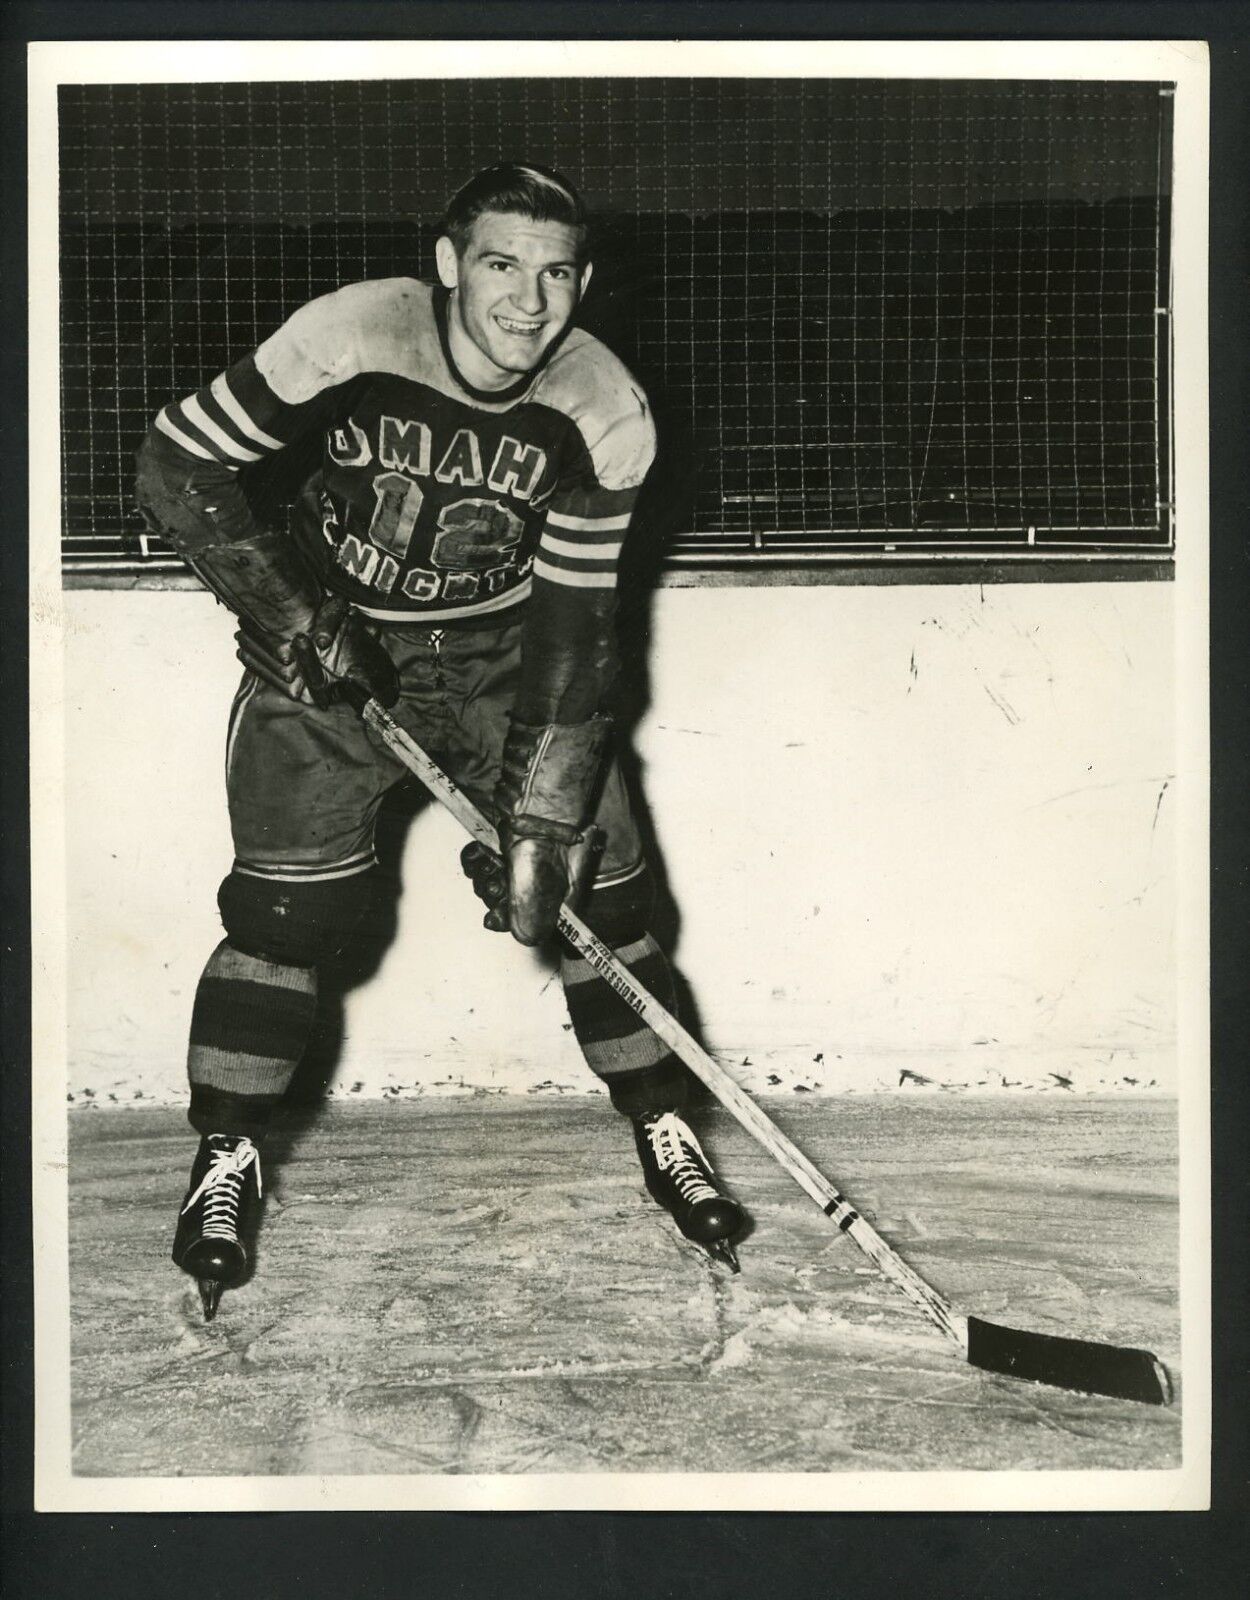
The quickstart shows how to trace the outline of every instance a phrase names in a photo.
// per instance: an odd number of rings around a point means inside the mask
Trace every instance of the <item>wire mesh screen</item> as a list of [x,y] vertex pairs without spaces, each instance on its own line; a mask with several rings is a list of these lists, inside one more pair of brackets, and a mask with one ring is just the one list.
[[475,169],[505,156],[547,162],[577,181],[596,215],[596,272],[581,318],[631,365],[653,399],[663,442],[646,510],[673,559],[687,564],[843,558],[868,553],[1166,552],[1171,546],[1167,392],[1171,91],[1155,83],[545,79],[68,87],[61,90],[62,396],[64,530],[67,565],[90,569],[173,565],[169,553],[143,535],[131,497],[132,453],[154,411],[246,352],[306,299],[358,278],[430,274],[442,203]]

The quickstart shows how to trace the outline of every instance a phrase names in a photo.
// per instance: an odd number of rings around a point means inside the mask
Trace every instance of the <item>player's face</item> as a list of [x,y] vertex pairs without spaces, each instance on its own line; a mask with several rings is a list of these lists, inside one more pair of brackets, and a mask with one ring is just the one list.
[[476,220],[462,252],[457,253],[448,237],[438,240],[437,263],[442,283],[453,290],[451,317],[452,351],[469,382],[486,389],[504,387],[533,368],[568,325],[589,279],[590,266],[578,266],[579,234],[573,226],[553,221],[536,221],[519,215],[487,213]]

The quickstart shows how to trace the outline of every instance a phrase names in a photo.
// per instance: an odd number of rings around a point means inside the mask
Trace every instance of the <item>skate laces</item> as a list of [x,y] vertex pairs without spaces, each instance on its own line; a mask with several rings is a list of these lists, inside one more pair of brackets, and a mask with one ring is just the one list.
[[705,1155],[692,1131],[675,1113],[669,1112],[643,1125],[659,1170],[668,1174],[686,1204],[694,1204],[705,1199],[720,1199],[719,1191],[708,1181]]
[[262,1193],[259,1153],[255,1144],[244,1136],[233,1149],[219,1148],[211,1149],[210,1164],[198,1187],[189,1196],[182,1209],[183,1215],[204,1195],[204,1211],[203,1236],[235,1239],[237,1235],[238,1216],[245,1172],[250,1165],[254,1165],[258,1196]]

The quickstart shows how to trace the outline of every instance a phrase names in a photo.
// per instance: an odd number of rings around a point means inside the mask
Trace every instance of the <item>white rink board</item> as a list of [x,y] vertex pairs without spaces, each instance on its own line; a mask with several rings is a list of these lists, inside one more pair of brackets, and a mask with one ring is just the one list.
[[[1171,584],[1076,584],[986,586],[664,589],[655,598],[650,664],[652,701],[636,737],[659,844],[681,920],[677,956],[710,1046],[747,1088],[820,1093],[958,1085],[1056,1090],[1174,1090],[1174,787]],[[107,1103],[181,1098],[186,1031],[197,974],[220,932],[214,894],[231,858],[221,769],[226,715],[237,677],[229,617],[205,595],[185,592],[74,592],[66,595],[71,1094]],[[485,935],[456,859],[461,837],[448,816],[421,817],[406,843],[398,935],[376,977],[349,996],[337,1093],[587,1092],[588,1085],[551,971],[507,939]]]

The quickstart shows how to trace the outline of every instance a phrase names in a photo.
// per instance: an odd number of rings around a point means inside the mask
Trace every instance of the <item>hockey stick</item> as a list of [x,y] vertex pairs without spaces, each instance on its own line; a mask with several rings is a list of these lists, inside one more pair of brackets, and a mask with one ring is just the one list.
[[[560,910],[558,928],[565,940],[669,1047],[871,1261],[961,1349],[969,1363],[985,1370],[1071,1390],[1158,1404],[1169,1404],[1173,1393],[1167,1368],[1149,1351],[1012,1329],[972,1316],[958,1316],[948,1302],[916,1273],[856,1210],[851,1201],[823,1176],[665,1008],[640,986],[607,945],[566,905]],[[361,714],[403,766],[421,780],[478,842],[498,852],[497,832],[476,807],[376,700],[369,700]]]

